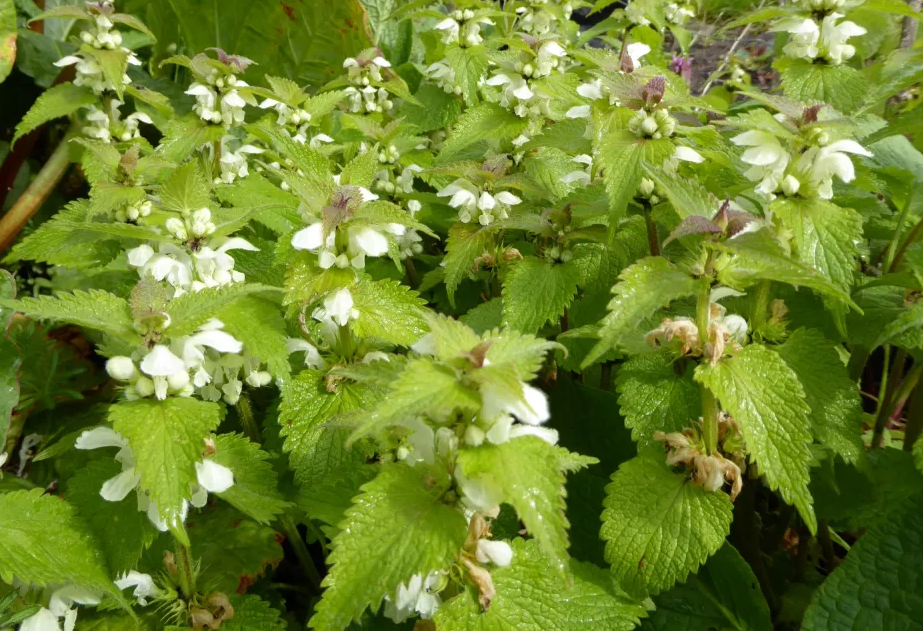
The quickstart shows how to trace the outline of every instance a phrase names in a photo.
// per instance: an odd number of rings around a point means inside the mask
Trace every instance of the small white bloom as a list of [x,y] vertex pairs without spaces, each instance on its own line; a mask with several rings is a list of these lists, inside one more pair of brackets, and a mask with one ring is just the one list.
[[646,44],[638,42],[628,43],[626,49],[626,53],[632,63],[632,68],[638,68],[641,64],[641,58],[651,52],[650,46]]
[[512,562],[513,552],[509,544],[504,541],[500,541],[487,539],[479,539],[477,543],[475,556],[479,563],[486,564],[491,563],[499,567],[506,567]]
[[125,381],[131,379],[136,373],[135,367],[134,363],[130,357],[121,356],[117,356],[109,359],[106,363],[106,372],[114,379]]
[[354,303],[351,293],[348,288],[342,288],[327,297],[324,301],[324,308],[327,314],[334,322],[340,326],[345,326],[352,319],[356,319],[359,314],[353,307]]
[[851,37],[865,35],[866,29],[850,21],[844,21],[839,24],[835,23],[844,15],[839,13],[831,13],[823,19],[820,31],[820,45],[827,60],[834,65],[838,65],[854,56],[855,47],[845,42]]
[[132,594],[140,606],[146,606],[149,598],[154,598],[161,594],[150,575],[131,570],[121,578],[115,581],[115,585],[121,590],[132,587],[135,588]]
[[216,493],[223,493],[233,486],[234,482],[234,477],[232,471],[228,468],[211,460],[207,459],[200,462],[195,463],[198,484],[209,492]]
[[812,19],[808,18],[790,17],[779,20],[770,27],[771,31],[790,33],[789,42],[783,47],[783,52],[791,58],[802,58],[812,60],[817,57],[819,52],[818,45],[820,34],[820,30],[817,23]]
[[140,367],[141,371],[150,376],[154,377],[161,376],[165,377],[181,371],[185,371],[185,365],[182,359],[181,359],[171,352],[167,346],[160,344],[156,344],[141,362]]

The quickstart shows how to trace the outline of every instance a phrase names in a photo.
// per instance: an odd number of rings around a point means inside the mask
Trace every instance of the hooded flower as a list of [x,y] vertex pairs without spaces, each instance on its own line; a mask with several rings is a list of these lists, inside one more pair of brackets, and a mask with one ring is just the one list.
[[56,590],[52,593],[48,607],[44,607],[21,623],[19,631],[62,631],[59,621],[63,619],[63,631],[70,631],[74,630],[77,618],[77,604],[86,605],[98,605],[101,599],[98,594],[75,585],[69,585]]
[[767,195],[772,195],[779,189],[790,161],[791,157],[787,150],[783,147],[777,137],[767,132],[751,129],[730,139],[735,145],[747,147],[741,157],[741,161],[752,166],[744,174],[750,181],[759,182],[755,190]]
[[838,65],[852,58],[855,54],[855,47],[845,42],[851,37],[864,35],[867,30],[850,21],[837,22],[844,15],[839,13],[831,13],[823,19],[820,31],[820,47],[823,52],[823,56],[833,65]]
[[871,157],[872,153],[853,140],[844,139],[822,147],[813,147],[801,155],[796,165],[798,174],[802,178],[807,178],[816,189],[818,196],[824,199],[830,199],[833,195],[832,184],[834,175],[846,184],[855,179],[855,169],[849,154]]
[[405,621],[416,613],[423,619],[431,619],[442,603],[438,591],[445,585],[444,572],[432,572],[424,579],[421,574],[416,574],[408,581],[399,585],[394,596],[385,595],[385,616],[398,623]]
[[818,44],[820,37],[820,29],[817,23],[811,18],[790,17],[779,20],[771,26],[770,30],[777,32],[787,32],[790,36],[789,41],[783,48],[783,52],[791,58],[812,60],[818,56],[819,52]]
[[161,594],[160,590],[154,583],[153,579],[150,575],[131,570],[121,578],[115,581],[115,585],[121,590],[133,587],[135,588],[132,594],[139,605],[144,606],[148,604],[148,599],[155,598]]

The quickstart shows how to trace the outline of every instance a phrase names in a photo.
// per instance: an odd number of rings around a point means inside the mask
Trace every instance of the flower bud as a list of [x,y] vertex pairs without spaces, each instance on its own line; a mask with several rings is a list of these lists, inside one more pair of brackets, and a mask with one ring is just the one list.
[[181,390],[189,383],[190,379],[187,371],[181,371],[168,376],[167,380],[169,388],[174,391]]
[[658,124],[656,120],[648,115],[643,121],[640,126],[643,134],[648,136],[652,135],[658,131]]
[[793,196],[797,194],[800,188],[800,181],[792,175],[788,175],[782,180],[781,186],[783,193],[787,196]]
[[141,376],[135,383],[134,386],[136,391],[140,397],[148,397],[154,394],[155,387],[153,382],[150,378]]
[[474,425],[469,425],[466,430],[464,436],[465,443],[469,446],[474,447],[480,446],[483,442],[485,438],[485,434],[483,430]]
[[109,359],[106,363],[106,372],[114,379],[125,381],[135,375],[135,367],[131,358],[124,356],[117,356]]
[[647,178],[642,178],[641,182],[639,186],[639,195],[645,198],[649,198],[652,194],[654,190],[655,186],[654,182]]
[[188,237],[187,231],[184,223],[180,218],[172,217],[166,221],[165,225],[166,229],[178,239],[182,240],[186,240]]

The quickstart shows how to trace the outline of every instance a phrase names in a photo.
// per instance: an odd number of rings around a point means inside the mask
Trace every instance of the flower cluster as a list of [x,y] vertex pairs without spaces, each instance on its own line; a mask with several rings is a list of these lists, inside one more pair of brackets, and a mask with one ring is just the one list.
[[783,51],[790,58],[812,60],[821,59],[832,65],[838,65],[852,58],[855,54],[855,46],[846,43],[850,37],[860,36],[866,33],[866,29],[850,21],[838,22],[844,15],[834,12],[826,15],[819,25],[814,18],[789,17],[781,19],[770,28],[774,31],[790,33],[790,41],[784,46]]
[[484,40],[480,33],[482,24],[493,25],[494,21],[469,9],[451,11],[447,18],[436,24],[435,29],[441,32],[442,42],[446,44],[458,44],[463,47],[470,46],[476,46]]
[[[501,64],[499,69],[486,81],[486,85],[501,88],[496,98],[502,106],[512,108],[518,117],[541,116],[547,114],[547,97],[536,92],[530,81],[548,75],[560,66],[562,59],[566,57],[566,50],[555,40],[547,40],[538,44],[533,57]],[[524,52],[523,57],[529,57]]]
[[[528,0],[527,5],[516,7],[516,13],[518,17],[517,26],[522,32],[538,37],[544,36],[552,32],[556,29],[558,21],[558,15],[545,7],[551,2],[556,2],[556,0]],[[569,20],[573,10],[573,6],[570,0],[561,1],[557,0],[564,20]]]
[[748,324],[744,318],[735,314],[728,314],[725,307],[713,301],[711,305],[709,321],[706,331],[707,340],[702,341],[695,321],[687,317],[665,318],[659,327],[647,333],[646,338],[647,343],[652,346],[675,343],[678,347],[679,354],[683,356],[702,356],[713,366],[728,351],[738,350],[747,342]]
[[666,109],[656,109],[652,114],[643,109],[641,109],[629,120],[628,127],[630,131],[640,137],[647,137],[655,139],[672,137],[675,130],[676,122]]
[[465,223],[471,222],[474,215],[478,214],[478,222],[482,225],[489,225],[495,221],[508,218],[510,207],[517,205],[523,200],[508,191],[501,191],[494,194],[483,188],[477,186],[467,179],[459,178],[438,192],[437,197],[450,197],[449,206],[458,209],[459,220]]
[[248,84],[234,75],[233,70],[234,66],[230,66],[231,71],[223,73],[216,68],[210,68],[208,74],[191,84],[185,93],[196,97],[196,104],[193,109],[200,118],[208,123],[222,124],[226,127],[243,124],[245,117],[244,107],[248,104],[255,105],[253,97],[242,93],[240,88],[247,88]]
[[350,86],[345,91],[347,94],[349,111],[353,113],[369,113],[389,111],[393,108],[393,103],[387,90],[373,86],[366,86],[362,88],[357,88]]
[[33,615],[25,619],[19,627],[20,631],[60,631],[62,619],[65,631],[71,631],[75,628],[78,612],[76,605],[98,605],[101,601],[101,595],[93,591],[71,584],[58,588],[52,592],[47,607],[42,607]]
[[[752,166],[743,174],[752,181],[758,182],[756,189],[771,199],[779,192],[787,196],[817,196],[823,199],[830,199],[833,195],[833,176],[845,183],[855,180],[855,168],[848,154],[871,157],[871,153],[854,140],[844,139],[831,142],[827,133],[823,132],[812,135],[812,145],[802,148],[797,158],[771,133],[759,130],[749,130],[730,139],[735,144],[746,148],[741,157],[742,162]],[[781,115],[776,115],[777,120],[787,125],[786,119]]]
[[228,148],[228,143],[229,137],[224,138],[221,143],[221,154],[219,159],[221,171],[220,177],[215,178],[215,183],[224,183],[229,184],[233,183],[235,179],[246,177],[249,173],[249,169],[248,156],[263,153],[263,150],[251,144],[244,144],[233,151]]
[[[107,427],[98,427],[84,432],[76,439],[75,448],[83,450],[114,447],[120,449],[114,458],[123,468],[119,474],[105,482],[100,491],[100,496],[107,501],[118,502],[126,498],[131,491],[136,491],[139,511],[145,512],[150,520],[159,531],[166,532],[171,524],[181,524],[187,516],[189,505],[200,508],[206,505],[208,493],[222,493],[234,486],[234,477],[231,470],[210,459],[206,458],[195,464],[197,483],[190,485],[188,500],[184,500],[179,514],[165,517],[160,513],[156,502],[152,500],[148,491],[139,487],[141,478],[136,469],[132,450],[127,441],[118,433]],[[214,454],[214,444],[207,440],[206,445]],[[123,582],[126,587],[135,583],[127,581]]]
[[139,123],[153,124],[152,119],[146,114],[142,112],[135,112],[130,114],[122,121],[120,108],[124,103],[112,97],[109,101],[109,112],[92,105],[87,107],[87,113],[85,117],[87,124],[81,130],[85,136],[99,140],[105,143],[109,143],[114,139],[122,141],[129,141],[140,136]]
[[695,13],[690,6],[683,4],[678,4],[674,2],[668,2],[664,4],[664,14],[667,22],[672,25],[677,26],[683,26],[689,18],[695,17]]
[[[717,452],[708,454],[697,432],[690,428],[681,433],[677,432],[666,433],[658,431],[654,435],[654,439],[660,442],[664,442],[668,449],[667,464],[671,466],[682,465],[690,470],[692,482],[710,492],[716,492],[729,482],[732,486],[730,496],[733,501],[742,489],[743,484],[741,468],[737,463]],[[728,426],[734,424],[733,419],[724,413],[719,420],[719,431],[723,436],[728,430]]]
[[[75,54],[66,56],[55,62],[54,66],[61,67],[75,65],[76,75],[73,81],[74,85],[90,87],[96,94],[101,95],[106,92],[114,92],[117,88],[107,76],[100,62],[91,54],[87,52],[79,51]],[[126,55],[128,64],[138,66],[142,63],[133,52],[122,46],[122,36],[118,31],[112,30],[114,25],[104,12],[95,14],[92,24],[93,28],[85,30],[80,34],[80,38],[84,45],[100,50],[118,50]],[[126,72],[121,78],[122,85],[127,85],[131,83],[131,79]]]

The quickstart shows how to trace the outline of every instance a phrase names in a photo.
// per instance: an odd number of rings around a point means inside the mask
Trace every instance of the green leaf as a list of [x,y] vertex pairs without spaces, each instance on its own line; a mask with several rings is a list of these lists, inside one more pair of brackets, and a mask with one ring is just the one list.
[[908,332],[918,330],[923,324],[923,303],[916,303],[902,310],[897,310],[897,315],[890,314],[889,322],[886,323],[875,340],[870,347],[872,349],[896,339]]
[[168,122],[162,139],[156,150],[158,154],[168,161],[176,163],[182,163],[199,148],[207,144],[221,140],[225,132],[224,126],[218,125],[211,125],[206,123],[195,114],[189,114],[181,118],[174,119]]
[[374,430],[397,422],[401,419],[423,414],[438,419],[446,419],[457,411],[476,413],[481,408],[481,398],[478,392],[462,384],[455,370],[435,363],[428,359],[422,358],[410,361],[398,379],[391,383],[391,390],[382,403],[378,405],[369,417],[354,433],[350,440],[356,439]]
[[222,621],[221,628],[225,631],[284,631],[287,627],[279,612],[268,603],[255,595],[244,595],[234,594],[229,596],[231,604],[234,609],[234,618]]
[[615,631],[631,631],[645,614],[643,607],[630,601],[614,589],[605,571],[592,564],[571,561],[568,574],[564,576],[552,569],[536,542],[517,538],[512,542],[513,560],[509,567],[492,569],[491,576],[497,595],[484,612],[476,595],[471,588],[447,602],[436,612],[435,621],[440,631]]
[[113,576],[120,576],[135,567],[143,552],[153,541],[155,532],[145,513],[139,511],[136,499],[132,496],[119,502],[110,502],[103,499],[100,494],[103,483],[121,473],[123,467],[115,460],[103,459],[92,462],[67,481],[67,498],[77,509],[80,515],[87,523],[101,545],[106,557],[108,566]]
[[454,307],[456,290],[462,281],[473,271],[476,259],[488,250],[488,246],[492,243],[495,229],[482,227],[468,224],[456,223],[449,230],[446,246],[445,265],[445,283],[450,302]]
[[871,528],[852,548],[843,563],[821,584],[805,614],[802,629],[806,631],[849,631],[857,629],[908,630],[919,628],[923,615],[923,590],[919,569],[923,562],[923,499],[918,495],[893,509],[887,518]]
[[443,497],[452,484],[445,472],[427,471],[422,465],[412,468],[403,464],[385,465],[376,478],[362,487],[362,493],[355,498],[353,506],[348,510],[339,534],[333,541],[328,561],[331,569],[322,584],[326,589],[310,622],[312,628],[327,631],[340,631],[359,618],[367,606],[376,612],[385,594],[394,597],[399,585],[408,581],[415,574],[424,574],[448,567],[464,543],[467,529],[465,520],[460,511],[443,503]]
[[73,584],[112,594],[117,593],[104,565],[104,558],[73,506],[60,498],[44,494],[43,488],[29,491],[13,491],[0,495],[0,579],[11,585],[15,576],[19,581],[45,586],[64,583]]
[[325,270],[318,267],[317,262],[317,256],[309,252],[297,252],[287,270],[285,281],[285,287],[286,295],[283,301],[283,305],[312,303],[329,292],[342,288],[352,286],[356,277],[355,272],[351,268],[343,269],[334,266]]
[[849,294],[812,268],[789,258],[776,241],[764,230],[753,233],[739,234],[734,240],[723,243],[710,243],[709,247],[736,255],[728,263],[719,270],[718,278],[724,284],[735,289],[743,290],[762,280],[771,280],[797,286],[804,286],[855,307]]
[[358,155],[342,169],[340,181],[341,185],[347,185],[367,187],[371,186],[376,174],[380,169],[381,165],[378,160],[378,151],[377,146],[373,146],[364,153]]
[[361,337],[377,337],[395,344],[410,346],[427,332],[427,327],[423,317],[425,301],[414,291],[394,280],[381,280],[375,281],[363,276],[352,292],[355,309],[359,312],[359,316],[352,324],[353,333]]
[[191,515],[188,520],[191,548],[194,558],[198,558],[202,570],[196,585],[204,593],[219,591],[230,595],[253,583],[283,559],[283,552],[280,536],[271,528],[242,517],[241,513],[227,506],[220,506],[213,510],[206,509]]
[[808,484],[810,480],[809,466],[812,459],[809,447],[811,436],[809,420],[810,410],[805,401],[805,392],[796,374],[779,355],[762,345],[750,344],[733,357],[723,359],[713,366],[702,364],[696,369],[695,380],[709,389],[720,401],[722,407],[739,423],[750,457],[758,466],[760,474],[765,476],[771,488],[779,491],[787,503],[795,505],[809,529],[814,533],[817,525]]
[[858,267],[857,261],[859,253],[857,245],[862,240],[862,218],[856,211],[822,200],[778,199],[771,206],[771,210],[793,234],[795,255],[804,264],[815,269],[839,288],[848,292],[853,282],[853,276]]
[[333,391],[328,390],[324,374],[313,370],[305,370],[293,378],[283,390],[283,397],[279,413],[280,433],[285,440],[284,449],[289,455],[289,463],[295,474],[295,481],[300,484],[310,484],[322,479],[327,471],[355,458],[354,451],[351,455],[344,446],[353,425],[342,422],[339,417],[365,409],[373,409],[381,397],[381,391],[368,385],[346,381],[340,382]]
[[841,111],[848,112],[856,110],[866,95],[867,89],[867,81],[859,71],[846,65],[833,66],[826,64],[815,64],[803,59],[780,58],[774,65],[781,70],[782,87],[787,97],[806,103],[820,102],[829,104]]
[[183,213],[192,213],[204,207],[208,207],[211,201],[210,194],[211,186],[195,160],[175,169],[164,183],[161,193],[161,204],[165,209]]
[[170,525],[177,521],[184,501],[191,496],[190,486],[198,482],[194,464],[202,460],[206,437],[220,422],[222,410],[218,404],[187,398],[169,398],[163,401],[149,400],[125,401],[112,405],[109,410],[109,418],[115,430],[127,440],[132,450],[136,472],[140,477],[139,488],[150,492],[151,500],[157,503],[160,517]]
[[232,302],[218,313],[219,320],[224,323],[224,329],[242,343],[246,351],[266,364],[270,373],[277,379],[287,379],[290,373],[289,352],[286,345],[287,338],[284,321],[277,304],[265,299],[250,295],[239,298]]
[[11,308],[27,316],[36,319],[66,322],[109,333],[131,344],[139,343],[140,338],[133,328],[133,320],[126,300],[108,292],[92,289],[87,292],[76,290],[72,293],[60,292],[54,297],[42,295],[36,298],[26,297],[19,300],[0,300],[0,306]]
[[567,529],[569,525],[565,515],[564,464],[560,451],[567,452],[533,436],[523,436],[499,445],[484,444],[476,448],[459,450],[458,461],[465,476],[488,487],[500,500],[513,506],[522,522],[537,542],[554,570],[566,573],[568,559],[567,550],[569,544]]
[[547,352],[555,348],[560,348],[559,344],[531,335],[505,329],[500,334],[493,330],[489,336],[490,346],[487,350],[486,359],[490,361],[491,365],[499,367],[505,364],[512,364],[516,369],[518,377],[524,381],[529,381],[537,375],[543,363]]
[[719,209],[720,203],[716,197],[709,192],[693,178],[688,179],[670,176],[661,168],[645,164],[645,173],[666,196],[674,210],[681,219],[693,216],[700,216],[711,220]]
[[673,300],[702,293],[708,288],[708,281],[704,279],[695,279],[662,257],[647,257],[624,270],[619,276],[620,282],[613,287],[614,297],[608,305],[609,313],[601,322],[600,341],[584,362],[584,367],[596,360],[612,347],[624,345],[630,336],[640,334],[639,327],[659,309],[666,307]]
[[603,175],[610,208],[610,228],[614,228],[625,215],[628,203],[635,195],[642,178],[642,163],[646,162],[658,167],[675,152],[675,147],[669,139],[652,140],[639,138],[628,130],[618,130],[602,138],[598,150],[598,165],[604,169]]
[[753,571],[736,550],[727,542],[699,571],[684,584],[678,585],[654,599],[657,608],[640,626],[640,631],[711,631],[715,629],[734,629],[738,631],[772,631],[773,627],[769,609]]
[[4,81],[11,71],[15,62],[16,54],[17,29],[16,10],[13,0],[0,0],[0,84]]
[[284,512],[289,505],[279,491],[277,475],[271,463],[267,462],[270,455],[260,449],[259,445],[240,434],[222,434],[215,438],[216,452],[210,459],[230,469],[234,475],[234,485],[224,492],[218,495],[233,506],[259,523],[268,524],[278,515]]
[[48,121],[74,113],[80,108],[97,103],[97,98],[91,89],[69,83],[64,83],[52,87],[44,92],[36,101],[17,126],[13,141],[14,143],[20,138]]
[[862,408],[859,389],[857,385],[849,376],[845,365],[836,351],[835,344],[815,330],[801,328],[792,333],[785,343],[775,349],[789,367],[793,370],[805,391],[805,401],[810,408],[810,420],[815,434],[820,442],[830,448],[847,462],[856,463],[864,452],[861,435],[862,429]]
[[226,311],[239,300],[253,293],[265,291],[278,291],[278,288],[255,284],[234,283],[216,287],[208,287],[196,292],[187,292],[172,300],[168,303],[166,311],[171,319],[169,334],[174,338],[193,333],[202,325],[217,315]]
[[692,380],[693,364],[680,359],[675,361],[668,353],[661,352],[635,356],[620,366],[616,379],[616,388],[619,395],[619,405],[627,427],[631,428],[633,439],[643,444],[652,444],[655,431],[680,432],[685,428],[692,427],[701,414],[699,387]]
[[606,488],[607,496],[603,504],[601,538],[606,541],[605,555],[614,578],[623,589],[636,595],[656,594],[684,580],[720,548],[729,532],[732,519],[732,505],[728,495],[721,491],[709,492],[693,484],[685,475],[673,473],[659,451],[636,457],[621,465]]
[[478,91],[481,80],[486,74],[489,63],[489,59],[486,48],[481,46],[463,47],[452,44],[445,47],[446,61],[455,73],[455,84],[460,89],[462,98],[467,106],[471,107],[476,105],[478,101]]
[[492,103],[485,103],[467,110],[456,122],[450,134],[444,144],[438,158],[441,163],[450,162],[454,156],[467,147],[477,142],[488,139],[494,142],[500,142],[518,137],[525,129],[528,121],[515,115],[507,109]]
[[527,333],[535,333],[548,322],[556,323],[576,296],[578,283],[580,278],[580,269],[572,263],[553,264],[541,259],[529,257],[518,262],[510,268],[504,280],[502,292],[503,304],[503,324],[517,330]]
[[426,133],[447,127],[455,120],[462,110],[462,101],[452,93],[447,93],[436,85],[426,83],[413,95],[420,105],[408,105],[402,109],[405,120],[415,125],[420,132]]
[[107,82],[114,87],[119,99],[123,98],[124,83],[123,78],[127,71],[128,65],[129,52],[120,48],[113,49],[97,48],[87,44],[80,47],[80,52],[94,60],[101,70]]

